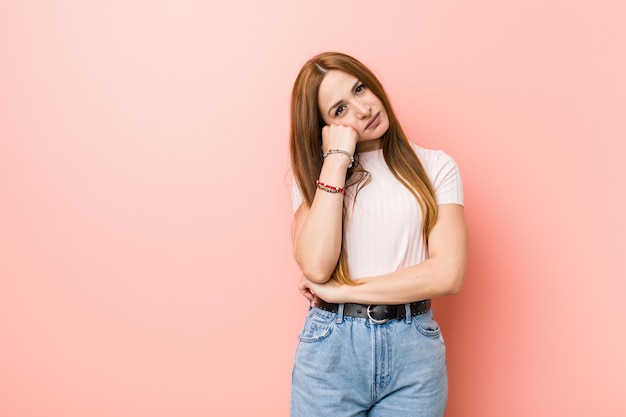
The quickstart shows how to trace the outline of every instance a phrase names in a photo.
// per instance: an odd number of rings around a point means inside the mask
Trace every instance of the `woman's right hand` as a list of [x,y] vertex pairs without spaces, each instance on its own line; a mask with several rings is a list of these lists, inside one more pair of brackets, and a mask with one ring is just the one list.
[[[342,247],[342,233],[344,196],[340,193],[330,193],[323,188],[316,190],[311,205],[302,204],[295,213],[294,236],[294,257],[307,280],[301,283],[300,289],[305,297],[312,296],[307,289],[307,282],[323,283],[328,281],[336,267]],[[346,183],[346,176],[358,138],[358,132],[348,126],[332,124],[325,127],[321,130],[323,142],[321,151],[325,154],[330,150],[340,150],[326,156],[318,178],[320,182],[334,188],[344,188]]]
[[346,151],[353,155],[359,138],[358,132],[356,130],[349,126],[334,124],[323,126],[322,133],[322,152],[325,153],[329,150],[333,149],[337,149]]

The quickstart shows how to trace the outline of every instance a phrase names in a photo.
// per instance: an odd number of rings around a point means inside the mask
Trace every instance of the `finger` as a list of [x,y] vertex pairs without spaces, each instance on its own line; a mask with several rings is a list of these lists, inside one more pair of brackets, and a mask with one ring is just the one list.
[[314,297],[314,296],[310,290],[307,289],[309,288],[305,288],[300,290],[301,294],[310,301],[312,301]]

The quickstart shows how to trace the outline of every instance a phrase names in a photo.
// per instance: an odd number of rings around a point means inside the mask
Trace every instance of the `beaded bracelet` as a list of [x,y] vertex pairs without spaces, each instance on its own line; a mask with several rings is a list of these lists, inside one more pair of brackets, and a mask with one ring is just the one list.
[[341,193],[346,196],[346,192],[344,188],[330,185],[324,183],[319,180],[316,181],[316,186],[317,188],[326,192],[333,193]]
[[323,160],[329,155],[336,153],[344,154],[345,155],[349,158],[350,158],[350,164],[348,168],[352,167],[354,163],[354,158],[352,154],[351,154],[347,151],[339,149],[331,149],[322,155]]

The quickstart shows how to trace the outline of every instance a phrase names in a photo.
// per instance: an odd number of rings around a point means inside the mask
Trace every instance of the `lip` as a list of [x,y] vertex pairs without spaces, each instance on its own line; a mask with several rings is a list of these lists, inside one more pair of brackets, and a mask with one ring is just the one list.
[[368,123],[367,125],[366,125],[364,130],[366,130],[373,126],[374,124],[376,128],[377,124],[378,120],[379,122],[380,116],[380,110]]

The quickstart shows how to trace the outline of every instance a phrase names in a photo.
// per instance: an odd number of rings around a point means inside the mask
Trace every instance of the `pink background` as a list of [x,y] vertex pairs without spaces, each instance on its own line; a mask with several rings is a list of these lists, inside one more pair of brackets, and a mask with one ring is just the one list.
[[327,50],[345,51],[358,57],[380,76],[409,135],[422,146],[444,149],[455,157],[464,175],[471,252],[466,284],[461,295],[437,301],[436,308],[448,344],[451,384],[447,417],[618,416],[626,415],[626,271],[624,260],[626,170],[623,161],[626,132],[626,8],[621,1],[392,1],[256,1],[14,1],[0,2],[0,415],[10,417],[287,415],[291,364],[307,302],[297,293],[298,270],[291,258],[288,138],[288,109],[291,86],[299,68],[313,54]]

